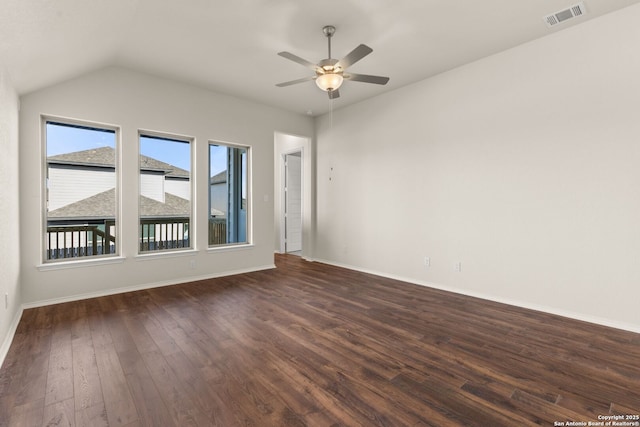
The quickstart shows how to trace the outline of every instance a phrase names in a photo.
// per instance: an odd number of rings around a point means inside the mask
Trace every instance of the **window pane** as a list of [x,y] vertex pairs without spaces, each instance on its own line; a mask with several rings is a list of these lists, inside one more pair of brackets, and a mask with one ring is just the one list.
[[140,135],[140,184],[139,207],[140,216],[139,239],[139,251],[144,252],[191,248],[190,227],[192,207],[191,202],[191,181],[190,177],[191,163],[191,141],[178,139],[148,135]]
[[234,147],[214,144],[210,144],[209,162],[210,178],[209,205],[209,246],[244,243],[248,243],[247,232],[247,202],[249,196],[247,182],[247,166],[248,147]]
[[116,130],[49,121],[45,125],[47,166],[46,175],[46,201],[45,260],[52,260],[117,254],[116,224],[117,220],[116,183]]

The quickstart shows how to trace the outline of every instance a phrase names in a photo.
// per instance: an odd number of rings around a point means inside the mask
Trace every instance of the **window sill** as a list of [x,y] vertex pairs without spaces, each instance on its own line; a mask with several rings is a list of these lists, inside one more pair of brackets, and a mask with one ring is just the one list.
[[78,268],[94,266],[114,264],[122,263],[125,261],[125,257],[119,256],[114,257],[110,257],[90,259],[78,259],[67,261],[54,261],[47,263],[36,265],[37,271],[46,271]]
[[252,249],[256,246],[250,243],[246,244],[225,245],[208,247],[207,252],[210,253],[223,252],[238,251]]
[[192,249],[185,249],[183,250],[157,251],[141,254],[136,255],[135,258],[136,261],[146,261],[158,259],[162,259],[178,257],[184,257],[197,255],[199,251]]

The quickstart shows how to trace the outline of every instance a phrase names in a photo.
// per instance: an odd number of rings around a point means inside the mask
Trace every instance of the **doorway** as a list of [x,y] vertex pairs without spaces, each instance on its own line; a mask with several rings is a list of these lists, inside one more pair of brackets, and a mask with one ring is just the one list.
[[285,253],[297,255],[307,260],[312,260],[313,238],[312,234],[313,212],[314,208],[313,199],[313,170],[311,138],[307,137],[276,132],[274,136],[274,186],[274,218],[275,238],[274,252],[279,253]]

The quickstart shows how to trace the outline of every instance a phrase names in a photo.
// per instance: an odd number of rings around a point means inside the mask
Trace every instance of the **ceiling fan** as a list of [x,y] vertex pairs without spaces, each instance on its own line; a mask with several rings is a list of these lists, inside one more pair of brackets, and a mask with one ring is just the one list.
[[340,60],[331,58],[331,39],[336,30],[334,26],[329,25],[322,28],[323,32],[327,38],[328,44],[328,58],[321,60],[318,64],[314,64],[289,52],[284,51],[278,53],[278,55],[312,69],[316,75],[277,84],[278,87],[284,87],[308,81],[314,80],[319,88],[327,92],[330,99],[334,99],[339,97],[339,88],[343,82],[343,80],[347,80],[384,85],[389,81],[389,77],[349,73],[344,70],[369,54],[374,50],[362,43]]

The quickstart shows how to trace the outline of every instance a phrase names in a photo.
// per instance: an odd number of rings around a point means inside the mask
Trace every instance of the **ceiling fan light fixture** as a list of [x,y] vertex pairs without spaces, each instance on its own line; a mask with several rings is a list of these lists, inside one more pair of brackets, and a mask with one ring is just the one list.
[[330,91],[337,90],[341,85],[343,81],[343,77],[341,74],[331,73],[325,73],[327,74],[322,74],[317,77],[315,81],[318,87],[324,91],[328,92]]

